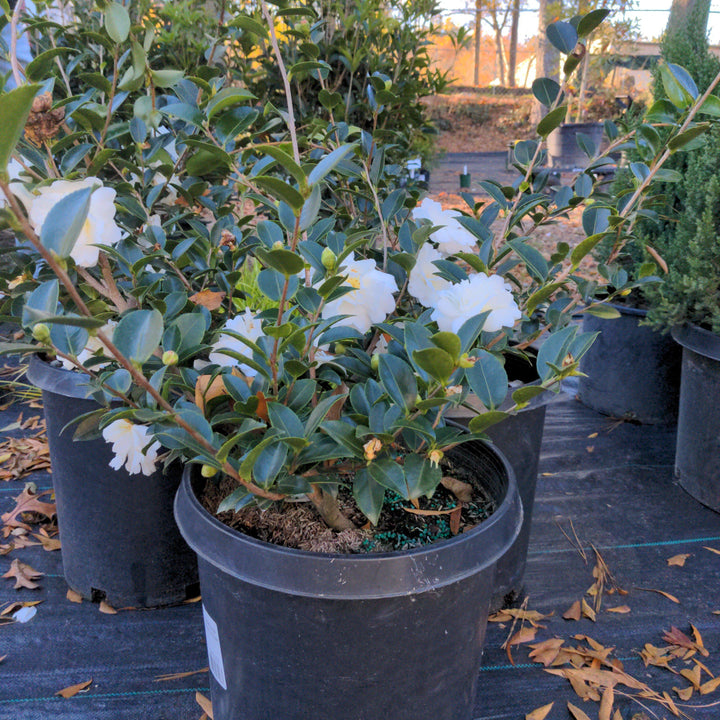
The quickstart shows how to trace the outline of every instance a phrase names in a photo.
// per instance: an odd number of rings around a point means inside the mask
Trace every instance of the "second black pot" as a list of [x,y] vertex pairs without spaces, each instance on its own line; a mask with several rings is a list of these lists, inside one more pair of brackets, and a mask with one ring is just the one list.
[[84,375],[56,367],[33,356],[27,374],[30,381],[41,389],[45,416],[60,534],[63,571],[68,585],[84,597],[96,601],[104,599],[112,606],[152,607],[180,602],[197,593],[197,565],[195,556],[180,535],[173,517],[173,499],[181,478],[181,469],[169,474],[158,471],[149,477],[142,474],[131,475],[122,468],[118,472],[108,465],[113,458],[111,445],[103,439],[74,442],[72,438],[75,426],[64,427],[83,414],[98,409],[98,403],[88,398]]
[[680,381],[681,350],[669,335],[663,335],[639,324],[648,312],[644,310],[611,304],[620,314],[620,318],[606,319],[585,315],[583,321],[583,332],[600,332],[594,343],[580,361],[580,369],[587,377],[580,377],[578,396],[582,403],[603,414],[647,424],[673,424],[677,418]]
[[496,562],[516,538],[522,519],[521,503],[510,468],[500,455],[481,442],[462,445],[452,459],[459,463],[460,452],[496,501],[497,509],[484,523],[451,539],[402,552],[361,555],[331,555],[293,550],[254,540],[223,525],[203,509],[195,494],[201,483],[187,470],[176,499],[176,515],[181,532],[198,554],[215,720],[296,720],[340,718],[350,720],[471,720]]

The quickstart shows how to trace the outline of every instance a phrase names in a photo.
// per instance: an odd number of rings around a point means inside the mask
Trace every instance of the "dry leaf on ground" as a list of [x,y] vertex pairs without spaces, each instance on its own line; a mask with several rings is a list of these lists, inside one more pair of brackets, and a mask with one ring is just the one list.
[[57,530],[52,537],[44,528],[40,528],[39,533],[32,533],[32,536],[39,540],[42,545],[44,550],[49,552],[56,551],[61,549],[61,543],[57,535]]
[[112,615],[117,614],[118,611],[111,606],[104,600],[100,602],[99,609],[100,612],[106,614],[110,614]]
[[36,589],[40,587],[34,581],[43,576],[43,572],[38,572],[28,565],[16,559],[12,561],[10,568],[2,577],[8,579],[15,579],[14,589],[19,589],[23,588],[32,589]]
[[545,720],[545,719],[554,705],[552,702],[548,704],[541,707],[537,708],[531,712],[525,715],[525,720]]
[[610,612],[620,614],[626,614],[631,612],[631,608],[626,605],[611,607],[607,608],[607,612]]
[[16,502],[16,506],[11,510],[3,514],[0,518],[5,527],[4,530],[7,538],[8,531],[18,527],[27,530],[31,530],[31,526],[17,517],[25,513],[31,513],[43,516],[51,520],[56,515],[56,508],[55,504],[42,501],[38,498],[51,494],[51,491],[45,491],[38,494],[34,493],[29,486],[26,486],[20,495],[15,498]]
[[82,595],[76,591],[70,588],[66,593],[66,597],[70,602],[77,603],[82,603],[83,601]]
[[636,587],[635,589],[647,592],[652,592],[663,596],[675,603],[680,604],[678,598],[671,594],[661,590],[656,589]]
[[173,673],[161,675],[154,678],[153,682],[160,682],[181,679],[195,675],[205,673],[209,671],[209,667],[205,667],[198,670],[192,671]]
[[676,566],[680,567],[684,566],[687,559],[691,555],[688,553],[686,554],[681,554],[675,555],[667,559],[667,564],[670,566]]
[[20,479],[30,473],[43,470],[50,472],[50,459],[44,423],[38,415],[18,426],[23,429],[27,429],[28,422],[38,420],[40,424],[38,432],[33,436],[21,438],[8,438],[0,444],[0,481],[8,481]]
[[586,713],[576,706],[569,702],[567,703],[568,709],[575,720],[590,720],[590,717]]
[[718,549],[706,546],[703,546],[703,549],[707,550],[715,554],[716,554],[720,555],[720,549]]
[[195,698],[197,703],[201,708],[208,716],[212,720],[213,716],[212,704],[210,700],[199,692],[196,692]]
[[582,617],[582,613],[581,602],[577,599],[565,612],[562,617],[567,620],[579,621]]
[[68,687],[61,690],[54,694],[67,699],[73,697],[79,693],[89,688],[93,682],[92,677],[91,679]]

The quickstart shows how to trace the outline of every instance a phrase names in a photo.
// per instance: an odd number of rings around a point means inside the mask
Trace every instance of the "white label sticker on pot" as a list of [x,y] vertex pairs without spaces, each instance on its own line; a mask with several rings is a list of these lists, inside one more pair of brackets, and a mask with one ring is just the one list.
[[225,691],[227,687],[218,630],[216,623],[203,606],[203,614],[207,646],[210,669],[215,679]]

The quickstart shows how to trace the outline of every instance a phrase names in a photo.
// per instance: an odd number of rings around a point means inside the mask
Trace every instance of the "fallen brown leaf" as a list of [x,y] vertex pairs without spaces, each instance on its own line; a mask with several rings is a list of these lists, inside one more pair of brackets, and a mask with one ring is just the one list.
[[603,692],[599,709],[598,720],[611,720],[611,716],[614,702],[614,691],[613,686],[607,686]]
[[76,603],[82,603],[83,599],[82,595],[73,589],[69,588],[66,594],[66,598],[71,602]]
[[529,713],[525,715],[525,720],[544,720],[547,716],[555,703],[552,702],[548,704],[537,708]]
[[681,689],[679,688],[673,687],[673,691],[677,694],[680,699],[684,701],[688,701],[692,697],[694,690],[693,686],[689,686]]
[[32,536],[38,539],[42,545],[44,550],[49,552],[56,551],[61,549],[61,543],[58,537],[50,537],[47,532],[42,527],[38,533],[32,533]]
[[581,601],[581,605],[582,615],[587,618],[594,622],[596,621],[596,613],[583,598]]
[[663,596],[675,603],[680,604],[680,601],[676,597],[671,594],[661,590],[656,589],[636,587],[635,589],[648,592],[652,592]]
[[567,705],[568,709],[575,720],[590,720],[590,717],[583,711],[579,708],[572,704],[573,703],[568,702]]
[[709,694],[709,693],[713,692],[720,687],[720,677],[713,678],[714,679],[707,681],[700,686],[699,691],[701,695]]
[[529,658],[535,662],[539,663],[546,667],[552,664],[557,657],[565,640],[558,638],[552,638],[530,646],[532,648],[529,654]]
[[43,573],[37,571],[28,565],[16,559],[12,561],[10,569],[1,577],[9,579],[15,578],[14,589],[26,588],[29,589],[36,589],[40,586],[33,581],[43,576]]
[[108,604],[105,600],[100,602],[99,609],[100,612],[106,614],[117,614],[118,611]]
[[626,605],[620,605],[622,606],[608,607],[606,612],[610,612],[620,614],[626,614],[631,612],[631,608]]
[[455,495],[456,498],[462,502],[471,502],[474,492],[472,485],[457,479],[450,476],[443,476],[440,483],[448,490]]
[[718,549],[706,546],[703,546],[703,549],[707,550],[713,553],[720,555],[720,549]]
[[198,705],[200,706],[204,713],[206,713],[211,720],[213,720],[213,715],[212,704],[210,700],[199,692],[196,692],[195,698]]
[[192,671],[174,673],[161,675],[154,678],[154,682],[170,681],[172,680],[181,679],[195,675],[205,673],[209,671],[209,667],[205,667],[198,670]]
[[189,297],[189,300],[195,304],[206,308],[211,311],[217,310],[221,305],[227,293],[220,291],[212,291],[208,289],[200,291]]
[[572,620],[579,621],[582,616],[582,612],[581,603],[578,599],[565,612],[562,617],[567,620]]
[[21,494],[15,498],[16,502],[15,508],[3,514],[0,519],[6,528],[22,528],[30,530],[30,526],[17,517],[24,513],[35,513],[46,517],[50,519],[56,515],[56,508],[54,503],[49,503],[38,500],[41,496],[52,494],[50,490],[37,494],[33,493],[30,487],[26,486]]
[[55,694],[67,699],[73,697],[79,693],[89,688],[93,684],[93,679],[91,679],[65,688],[55,693]]
[[682,567],[685,563],[690,554],[679,554],[671,557],[667,559],[667,564],[670,566],[675,566]]

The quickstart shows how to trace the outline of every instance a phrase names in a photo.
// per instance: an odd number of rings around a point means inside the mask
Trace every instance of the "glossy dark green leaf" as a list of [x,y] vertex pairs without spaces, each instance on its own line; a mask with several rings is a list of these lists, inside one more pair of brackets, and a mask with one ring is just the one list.
[[465,375],[471,388],[485,407],[492,410],[503,403],[508,391],[508,376],[501,361],[494,355],[484,350],[480,350],[477,354],[477,358],[473,366],[465,370]]
[[34,85],[23,85],[8,92],[0,94],[0,116],[2,120],[0,124],[0,174],[5,174],[11,156],[17,144],[21,137],[36,94],[41,86],[33,84]]
[[353,480],[353,496],[358,506],[363,513],[373,525],[377,525],[384,500],[385,488],[372,478],[367,468],[362,468],[357,471]]
[[559,21],[548,25],[546,32],[548,41],[557,49],[564,54],[569,54],[576,46],[578,39],[578,34],[575,28],[569,22]]
[[161,341],[163,332],[163,317],[157,310],[133,310],[121,318],[113,333],[113,342],[121,353],[127,358],[136,363],[141,364],[147,361],[158,347]]
[[562,105],[552,110],[542,118],[537,127],[537,134],[546,139],[549,134],[560,126],[564,122],[567,112],[567,106]]
[[47,216],[40,231],[40,240],[43,246],[60,258],[68,258],[76,243],[88,215],[93,187],[86,187],[71,193],[54,204]]
[[407,413],[414,405],[417,395],[417,382],[412,367],[400,358],[383,352],[379,357],[379,379],[383,388],[397,405]]

